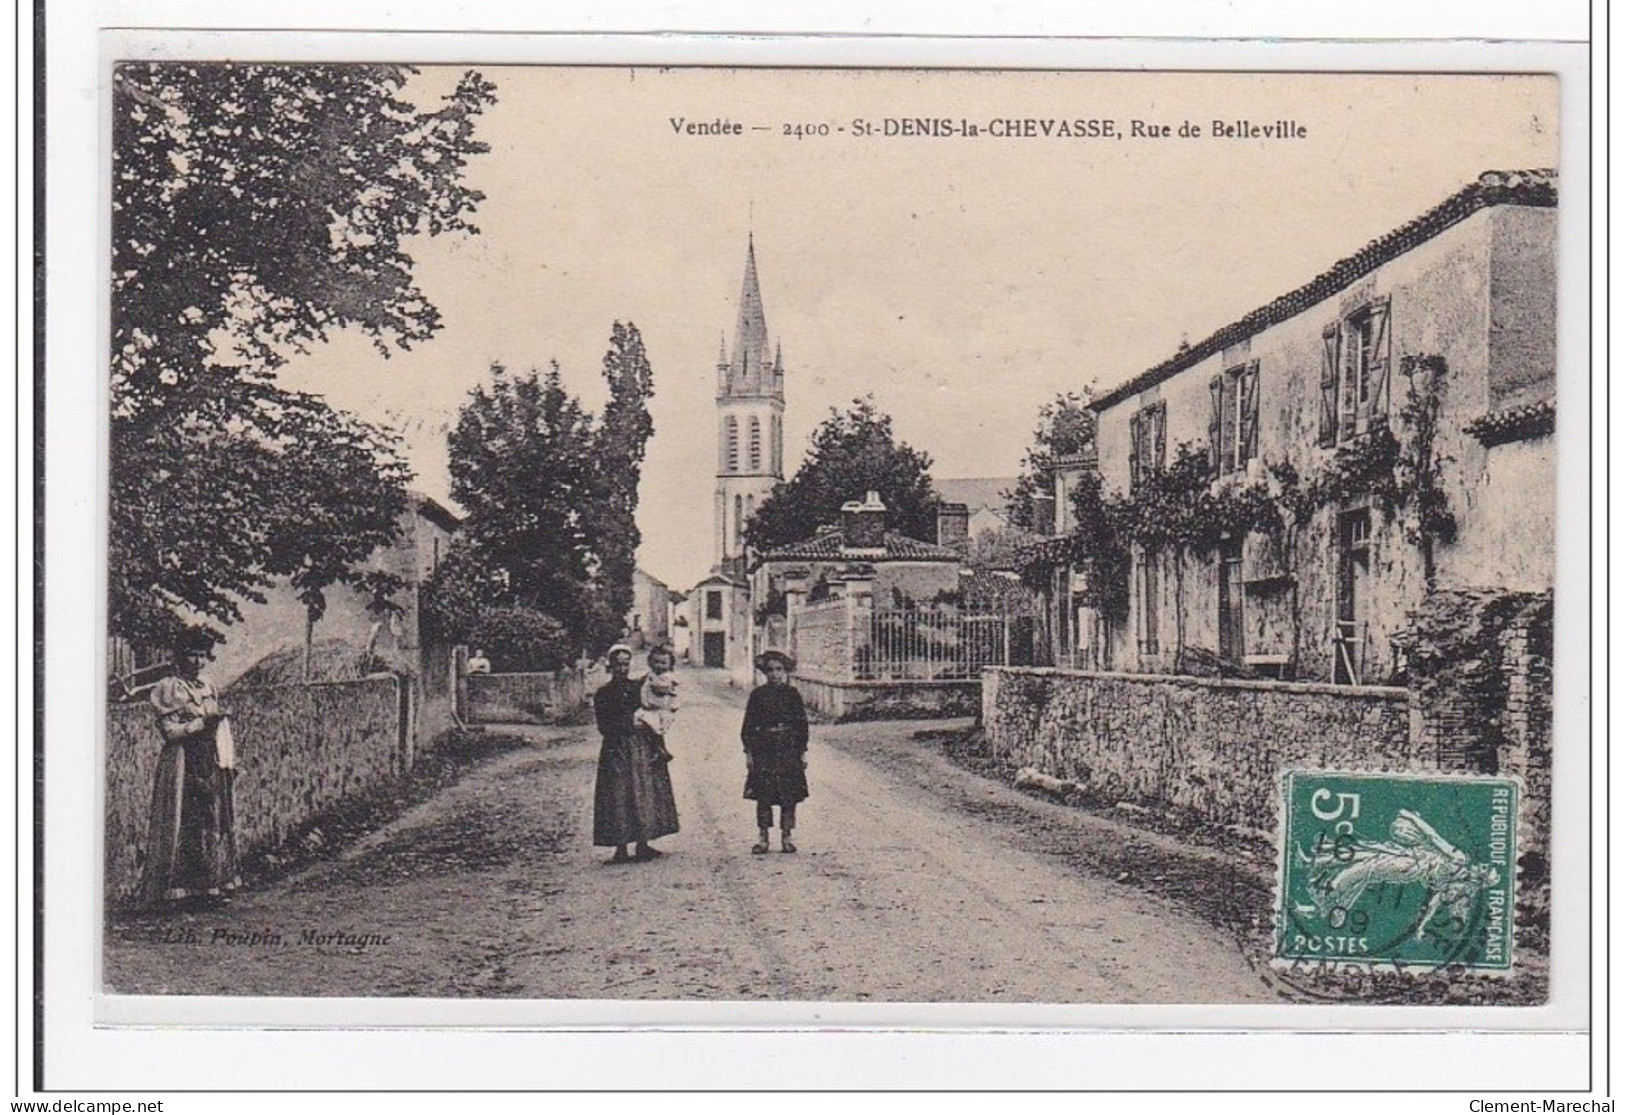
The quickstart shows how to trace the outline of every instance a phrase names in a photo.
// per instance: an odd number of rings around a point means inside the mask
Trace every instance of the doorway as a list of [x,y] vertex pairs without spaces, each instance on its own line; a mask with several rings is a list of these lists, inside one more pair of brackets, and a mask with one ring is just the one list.
[[1219,653],[1222,659],[1241,666],[1245,652],[1244,627],[1244,590],[1242,578],[1242,543],[1238,538],[1221,542],[1219,554],[1218,583],[1218,621]]
[[1362,649],[1365,637],[1365,610],[1370,557],[1370,511],[1364,509],[1339,514],[1337,528],[1336,615],[1334,637],[1334,683],[1347,685],[1362,685]]
[[725,652],[726,636],[724,632],[705,632],[702,637],[702,650],[703,664],[709,668],[721,668],[725,666]]

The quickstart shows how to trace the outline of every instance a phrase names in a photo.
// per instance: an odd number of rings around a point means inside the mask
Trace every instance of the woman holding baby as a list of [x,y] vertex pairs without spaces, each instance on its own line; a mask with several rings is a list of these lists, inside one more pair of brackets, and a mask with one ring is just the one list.
[[677,684],[674,672],[675,658],[669,647],[657,646],[648,653],[649,676],[643,680],[630,678],[632,650],[620,643],[608,650],[609,681],[594,694],[594,712],[602,741],[595,791],[593,845],[616,848],[610,863],[651,860],[663,854],[649,843],[679,830],[675,800],[667,764],[672,758],[664,742],[677,710]]

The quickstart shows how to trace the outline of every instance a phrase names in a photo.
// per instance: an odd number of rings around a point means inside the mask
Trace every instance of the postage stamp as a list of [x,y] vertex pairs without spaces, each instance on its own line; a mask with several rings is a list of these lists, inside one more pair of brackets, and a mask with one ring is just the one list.
[[1284,774],[1275,963],[1285,965],[1307,961],[1429,970],[1446,967],[1505,972],[1512,969],[1519,781],[1504,777],[1435,777],[1388,773],[1342,773],[1294,770]]

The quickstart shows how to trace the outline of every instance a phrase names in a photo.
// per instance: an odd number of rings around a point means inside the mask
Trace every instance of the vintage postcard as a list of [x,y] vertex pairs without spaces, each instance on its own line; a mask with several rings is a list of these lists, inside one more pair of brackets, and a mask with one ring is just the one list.
[[974,1006],[973,1019],[1021,1022],[1039,1008],[1164,1007],[1163,1026],[1225,1006],[1286,1026],[1304,1006],[1383,1006],[1385,1026],[1433,1008],[1547,1007],[1555,975],[1553,886],[1585,869],[1553,842],[1553,784],[1586,769],[1585,723],[1554,716],[1554,660],[1585,584],[1562,580],[1557,446],[1584,399],[1584,351],[1561,341],[1559,226],[1569,201],[1555,74],[750,68],[180,60],[141,54],[109,64],[106,630],[98,1008],[109,1022],[166,1016],[164,1003],[359,1000],[525,1003],[525,1024],[662,1018],[753,1019],[763,1004]]

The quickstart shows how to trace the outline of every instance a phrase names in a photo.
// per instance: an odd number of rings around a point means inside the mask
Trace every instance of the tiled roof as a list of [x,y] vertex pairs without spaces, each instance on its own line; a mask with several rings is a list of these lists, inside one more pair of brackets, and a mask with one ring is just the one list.
[[1096,412],[1106,409],[1247,338],[1291,318],[1348,287],[1371,272],[1482,209],[1497,205],[1557,206],[1557,171],[1549,169],[1489,171],[1421,216],[1370,243],[1307,283],[1249,314],[1095,399],[1090,405]]
[[[892,531],[885,531],[883,552],[866,549],[859,551],[862,560],[868,562],[922,561],[962,561],[961,555],[953,550],[917,540]],[[843,535],[839,528],[830,528],[814,537],[773,550],[761,555],[757,562],[800,560],[842,560]]]
[[1555,431],[1555,404],[1548,400],[1531,403],[1504,411],[1487,414],[1466,424],[1464,429],[1487,447],[1549,434]]
[[416,492],[409,492],[409,497],[413,500],[420,515],[449,534],[454,534],[460,529],[461,520],[457,515],[429,496]]

